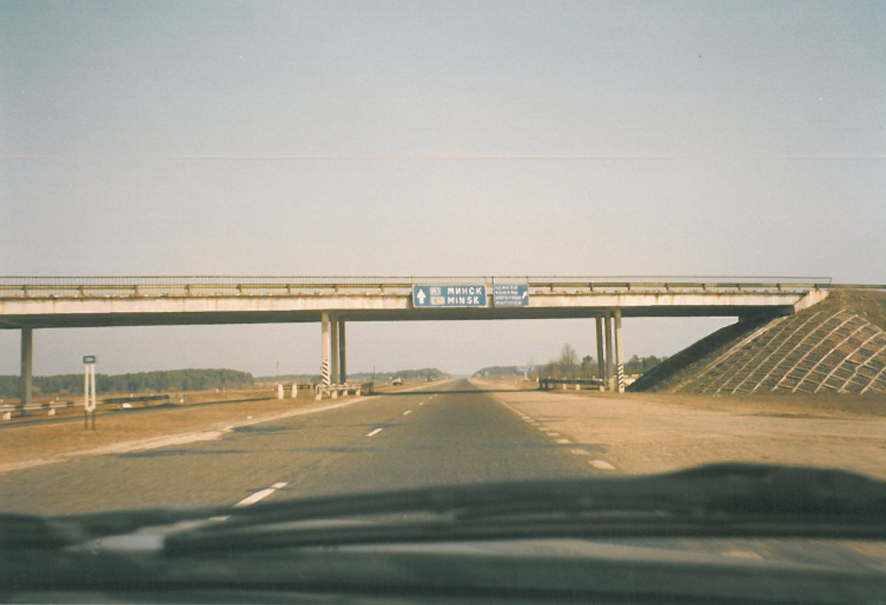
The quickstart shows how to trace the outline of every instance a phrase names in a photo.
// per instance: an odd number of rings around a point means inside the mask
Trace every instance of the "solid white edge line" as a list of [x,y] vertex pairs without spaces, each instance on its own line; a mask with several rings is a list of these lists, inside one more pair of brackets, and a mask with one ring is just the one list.
[[590,460],[589,463],[593,466],[598,469],[605,470],[615,470],[614,466],[604,460]]
[[273,488],[269,488],[255,493],[234,505],[234,507],[243,507],[252,505],[261,500],[274,493],[277,490]]

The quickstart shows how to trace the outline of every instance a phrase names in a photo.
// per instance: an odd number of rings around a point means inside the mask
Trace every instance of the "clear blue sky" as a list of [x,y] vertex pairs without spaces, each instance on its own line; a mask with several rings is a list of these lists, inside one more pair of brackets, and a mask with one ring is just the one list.
[[[162,275],[166,274],[401,275],[825,275],[839,282],[886,283],[886,1],[515,2],[298,2],[0,2],[0,275]],[[261,373],[318,371],[320,330],[316,325],[37,331],[36,373],[79,372],[82,353],[97,353],[105,372],[223,366]],[[348,334],[351,370],[430,366],[461,373],[487,365],[548,361],[567,341],[582,354],[594,353],[591,321],[353,325]],[[625,321],[627,354],[670,354],[724,322],[720,320]],[[1,332],[0,373],[18,373],[18,334]]]

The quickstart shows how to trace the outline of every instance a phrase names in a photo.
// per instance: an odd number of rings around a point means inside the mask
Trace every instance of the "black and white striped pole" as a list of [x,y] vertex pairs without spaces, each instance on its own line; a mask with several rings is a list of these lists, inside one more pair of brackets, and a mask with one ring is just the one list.
[[84,429],[89,429],[89,416],[92,415],[92,430],[95,430],[96,391],[95,380],[95,365],[96,359],[94,355],[88,355],[83,357],[84,369],[85,369],[84,380]]
[[622,318],[621,309],[617,307],[614,311],[615,344],[616,378],[616,391],[619,393],[625,393],[624,358],[624,353],[622,329]]

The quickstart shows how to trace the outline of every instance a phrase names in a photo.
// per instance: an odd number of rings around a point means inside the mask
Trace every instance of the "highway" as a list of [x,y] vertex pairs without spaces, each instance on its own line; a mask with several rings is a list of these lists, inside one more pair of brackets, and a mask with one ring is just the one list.
[[364,491],[508,480],[593,476],[613,471],[596,445],[575,443],[461,378],[405,391],[367,398],[344,407],[236,428],[217,439],[151,450],[99,456],[85,456],[65,462],[0,475],[0,511],[39,514],[60,514],[157,507],[202,507],[252,504],[258,501]]

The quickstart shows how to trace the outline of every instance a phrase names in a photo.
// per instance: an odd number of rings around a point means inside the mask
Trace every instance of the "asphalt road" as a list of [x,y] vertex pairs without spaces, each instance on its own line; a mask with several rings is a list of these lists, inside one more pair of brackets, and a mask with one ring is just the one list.
[[589,476],[607,473],[607,464],[595,445],[573,443],[462,379],[408,391],[372,397],[345,407],[239,428],[215,440],[127,454],[81,457],[62,464],[54,464],[0,475],[0,512],[60,514],[157,507],[200,507],[233,505],[266,500],[365,491],[510,480]]

